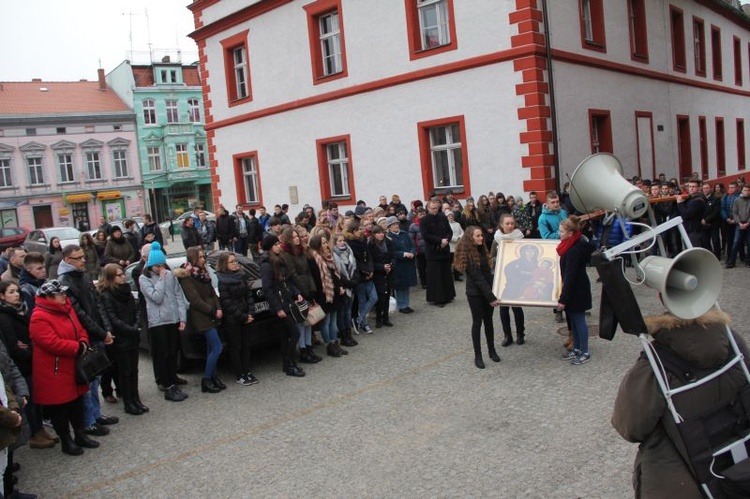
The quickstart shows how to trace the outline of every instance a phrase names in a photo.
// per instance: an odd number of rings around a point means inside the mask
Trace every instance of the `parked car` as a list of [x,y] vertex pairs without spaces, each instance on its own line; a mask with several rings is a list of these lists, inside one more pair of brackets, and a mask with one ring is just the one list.
[[50,227],[52,228],[37,229],[30,231],[23,244],[27,252],[37,252],[44,253],[48,251],[51,238],[58,237],[62,248],[70,244],[79,244],[79,238],[81,233],[78,229],[71,227]]
[[[192,210],[183,213],[178,217],[170,221],[169,220],[161,223],[159,225],[163,232],[163,233],[168,235],[171,234],[176,235],[180,234],[180,231],[183,223],[188,217],[192,216],[193,212]],[[207,215],[207,219],[212,221],[216,221],[216,217],[215,214],[206,210],[202,211]],[[172,228],[172,232],[170,232],[170,225]]]
[[28,229],[21,227],[5,227],[0,229],[0,251],[6,250],[6,248],[22,246],[29,233]]
[[[254,321],[250,324],[253,346],[262,346],[271,344],[280,340],[276,332],[278,323],[276,315],[272,313],[263,293],[259,266],[250,258],[242,255],[236,254],[237,259],[243,271],[249,274],[251,278],[254,301]],[[186,359],[205,359],[206,353],[205,340],[193,330],[189,321],[186,329],[180,333],[180,343],[181,353],[178,362],[179,367],[184,366]],[[214,250],[207,254],[208,269],[214,288],[218,291],[218,279],[215,269],[219,256],[224,250]],[[126,279],[137,300],[137,293],[132,273],[138,263],[134,263],[127,267],[125,271]],[[186,262],[186,258],[183,253],[183,256],[167,257],[167,265],[172,269],[178,268]],[[151,351],[146,332],[142,332],[140,347],[147,351]],[[224,342],[222,327],[218,328]]]

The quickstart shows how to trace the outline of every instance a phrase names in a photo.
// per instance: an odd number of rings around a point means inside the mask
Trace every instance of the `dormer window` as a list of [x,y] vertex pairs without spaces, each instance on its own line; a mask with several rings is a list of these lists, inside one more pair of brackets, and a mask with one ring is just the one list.
[[178,83],[178,77],[176,69],[161,69],[160,71],[161,83],[172,84]]

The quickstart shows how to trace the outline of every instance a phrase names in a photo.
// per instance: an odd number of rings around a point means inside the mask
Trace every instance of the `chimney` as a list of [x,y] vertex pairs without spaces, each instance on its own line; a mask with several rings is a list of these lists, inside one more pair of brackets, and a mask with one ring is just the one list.
[[42,79],[40,78],[33,78],[32,81],[34,83],[41,83],[42,81]]
[[161,62],[164,63],[169,63],[171,62],[170,57],[171,56],[167,55],[163,57]]
[[103,68],[99,68],[98,70],[98,74],[99,90],[107,90],[107,86],[105,78],[105,73]]

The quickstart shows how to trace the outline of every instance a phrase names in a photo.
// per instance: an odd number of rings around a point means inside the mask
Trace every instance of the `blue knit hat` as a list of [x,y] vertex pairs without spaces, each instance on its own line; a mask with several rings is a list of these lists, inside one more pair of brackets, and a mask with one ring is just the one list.
[[145,266],[148,267],[152,267],[156,265],[161,265],[166,264],[166,257],[162,249],[161,245],[157,242],[153,242],[151,245],[151,250],[149,254],[147,262]]

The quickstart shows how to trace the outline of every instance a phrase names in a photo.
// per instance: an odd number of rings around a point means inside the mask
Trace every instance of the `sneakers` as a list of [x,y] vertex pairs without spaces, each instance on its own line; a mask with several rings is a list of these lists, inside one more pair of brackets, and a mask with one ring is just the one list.
[[109,416],[101,415],[100,417],[96,419],[96,423],[100,425],[113,425],[119,423],[119,418],[114,416]]
[[572,350],[565,353],[560,358],[564,361],[571,361],[577,358],[582,353],[578,350]]
[[359,330],[359,326],[356,321],[357,320],[353,318],[352,321],[352,330],[356,336],[360,334]]
[[245,376],[250,383],[251,385],[259,383],[259,380],[251,373],[249,372],[245,374]]
[[360,327],[360,332],[364,333],[365,334],[373,334],[374,331],[373,330],[369,325],[370,324],[364,324],[364,325]]
[[243,386],[250,386],[254,384],[256,384],[260,381],[251,373],[247,373],[237,378],[236,383],[237,383]]
[[188,395],[181,391],[176,385],[172,385],[166,389],[165,394],[165,400],[177,402],[181,402],[188,398]]
[[589,361],[591,357],[590,353],[582,353],[574,359],[571,363],[573,365],[580,365],[584,364]]

